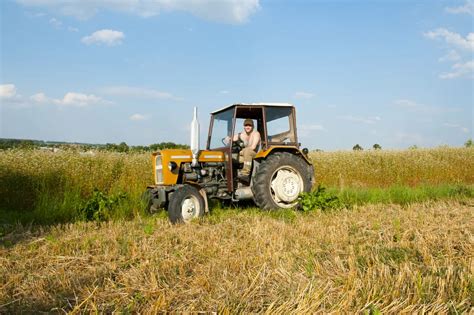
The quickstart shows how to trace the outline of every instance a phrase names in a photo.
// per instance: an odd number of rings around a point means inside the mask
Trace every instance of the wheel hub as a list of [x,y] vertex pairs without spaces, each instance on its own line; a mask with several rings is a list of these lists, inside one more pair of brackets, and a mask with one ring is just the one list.
[[297,174],[288,170],[279,170],[276,175],[271,184],[271,188],[273,189],[276,198],[281,201],[288,203],[295,201],[301,191],[302,185],[301,180]]
[[197,215],[197,210],[199,206],[198,201],[195,197],[191,197],[186,199],[182,202],[181,209],[181,211],[184,222],[193,218]]

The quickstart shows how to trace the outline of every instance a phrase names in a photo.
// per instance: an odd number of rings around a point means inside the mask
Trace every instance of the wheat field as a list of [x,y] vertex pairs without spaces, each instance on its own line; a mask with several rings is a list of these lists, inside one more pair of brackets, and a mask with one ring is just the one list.
[[[70,222],[75,221],[80,214],[79,210],[92,195],[95,189],[108,194],[127,193],[127,198],[122,207],[117,210],[116,216],[122,218],[132,218],[142,211],[140,197],[147,185],[153,184],[151,155],[147,154],[98,153],[91,155],[70,151],[65,151],[57,153],[27,150],[0,151],[0,210],[8,214],[5,220],[26,222],[33,221],[39,223]],[[314,164],[317,183],[342,191],[354,189],[387,189],[391,187],[414,187],[450,185],[445,195],[457,194],[458,186],[463,190],[467,186],[472,195],[474,180],[474,148],[440,148],[394,151],[368,151],[314,152],[310,154]],[[415,200],[425,200],[426,198],[415,198]]]
[[[65,312],[69,313],[112,312],[128,313],[195,312],[297,314],[321,312],[412,313],[474,313],[474,199],[472,193],[474,182],[474,148],[440,148],[422,150],[350,152],[311,152],[318,182],[343,195],[373,189],[384,198],[360,206],[356,201],[349,209],[304,212],[289,210],[265,213],[251,207],[225,207],[214,205],[210,214],[187,225],[170,226],[164,211],[152,216],[144,212],[139,200],[144,188],[153,181],[149,154],[128,154],[102,153],[87,155],[67,151],[58,153],[18,150],[0,152],[0,313]],[[127,196],[107,222],[86,222],[79,216],[80,210],[97,189],[110,195],[122,193]],[[423,199],[409,198],[405,195],[419,190],[428,192]],[[411,202],[397,204],[389,195],[395,192]],[[453,185],[455,194],[438,194],[446,189],[444,185]]]

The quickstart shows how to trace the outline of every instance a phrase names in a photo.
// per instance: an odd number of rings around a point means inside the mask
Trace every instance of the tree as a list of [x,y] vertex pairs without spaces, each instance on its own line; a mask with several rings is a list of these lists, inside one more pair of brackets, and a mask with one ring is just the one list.
[[373,149],[376,150],[380,150],[383,148],[378,144],[377,143],[373,145]]
[[19,147],[19,148],[24,149],[32,149],[36,146],[35,145],[34,141],[30,140],[20,140]]
[[354,151],[362,151],[363,150],[362,146],[361,146],[358,144],[356,144],[353,148]]
[[466,144],[464,144],[466,148],[469,148],[474,147],[474,143],[472,139],[468,139],[465,143]]
[[121,142],[117,147],[117,151],[120,152],[127,152],[129,151],[129,147],[128,146],[125,142]]

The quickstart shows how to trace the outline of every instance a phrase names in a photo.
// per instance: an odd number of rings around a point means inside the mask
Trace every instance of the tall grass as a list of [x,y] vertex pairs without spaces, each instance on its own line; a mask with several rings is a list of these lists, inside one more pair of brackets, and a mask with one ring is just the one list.
[[152,183],[152,178],[149,155],[141,154],[98,153],[92,156],[79,154],[74,152],[64,152],[58,153],[26,150],[0,151],[0,206],[4,218],[12,219],[33,220],[38,223],[47,222],[65,222],[77,219],[81,216],[79,211],[92,196],[96,189],[108,194],[126,193],[127,197],[115,214],[119,217],[133,216],[140,208],[140,198],[147,184]]
[[348,188],[367,188],[371,187],[384,188],[394,186],[406,186],[415,187],[420,185],[431,186],[446,184],[474,184],[474,148],[439,148],[435,149],[425,149],[390,151],[382,150],[360,151],[320,152],[312,152],[311,157],[314,163],[317,181],[322,184],[329,187]]
[[[0,223],[19,221],[41,223],[69,222],[79,219],[83,216],[81,211],[97,190],[108,196],[127,194],[114,210],[113,217],[118,218],[134,217],[143,210],[140,198],[147,185],[153,184],[151,159],[149,154],[98,153],[94,155],[82,155],[78,153],[65,151],[57,153],[27,150],[0,151]],[[457,188],[466,190],[464,196],[471,194],[474,181],[474,148],[442,148],[421,150],[311,153],[315,168],[317,182],[338,191],[344,198],[357,201],[356,203],[376,201],[381,202],[389,201],[396,202],[395,194],[401,195],[404,190],[407,201],[425,200],[429,197],[455,196],[454,192]],[[411,193],[407,191],[408,187],[418,187],[418,192],[423,191],[424,197],[419,199],[420,193]]]

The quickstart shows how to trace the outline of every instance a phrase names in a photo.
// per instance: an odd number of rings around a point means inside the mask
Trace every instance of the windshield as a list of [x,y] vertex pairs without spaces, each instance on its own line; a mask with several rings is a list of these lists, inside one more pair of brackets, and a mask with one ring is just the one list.
[[223,112],[217,114],[213,116],[213,122],[210,141],[209,145],[209,149],[213,149],[225,147],[227,145],[225,141],[226,137],[231,137],[232,131],[232,126],[233,128],[232,122],[234,110],[230,109]]

